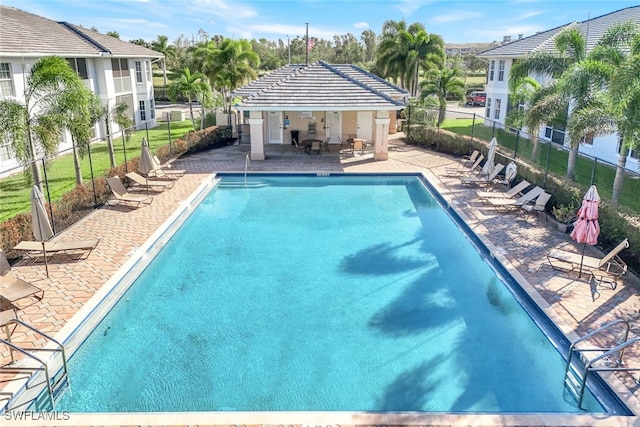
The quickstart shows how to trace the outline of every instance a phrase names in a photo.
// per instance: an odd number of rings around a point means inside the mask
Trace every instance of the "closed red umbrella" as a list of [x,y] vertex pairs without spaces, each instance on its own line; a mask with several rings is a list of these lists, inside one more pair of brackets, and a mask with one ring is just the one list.
[[583,262],[585,248],[587,244],[593,245],[597,244],[600,229],[598,221],[598,207],[600,199],[595,185],[592,185],[584,195],[582,204],[577,214],[577,219],[574,225],[574,229],[570,235],[577,243],[583,243],[583,247],[579,275],[581,277]]

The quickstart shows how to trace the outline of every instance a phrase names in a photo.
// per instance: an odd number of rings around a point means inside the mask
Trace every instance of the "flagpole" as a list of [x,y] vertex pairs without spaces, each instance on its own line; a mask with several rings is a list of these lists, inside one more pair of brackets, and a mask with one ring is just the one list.
[[308,56],[309,52],[308,43],[309,42],[308,35],[308,23],[305,23],[306,28],[305,43],[305,64],[308,64]]

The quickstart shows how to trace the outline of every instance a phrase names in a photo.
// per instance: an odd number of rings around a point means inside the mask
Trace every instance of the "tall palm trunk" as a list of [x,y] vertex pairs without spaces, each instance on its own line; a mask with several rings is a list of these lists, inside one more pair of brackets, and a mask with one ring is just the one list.
[[566,178],[571,182],[575,181],[575,169],[578,156],[578,147],[575,147],[572,145],[569,152],[567,167],[567,171]]
[[112,137],[110,128],[109,117],[105,117],[105,128],[107,135],[107,145],[109,158],[111,167],[115,167],[116,165],[115,155]]
[[617,166],[612,189],[612,194],[611,198],[613,202],[618,202],[620,193],[621,193],[623,186],[628,149],[624,144],[622,144],[618,158]]
[[188,98],[189,108],[191,121],[192,121],[193,130],[196,130],[192,103],[192,98],[190,94],[189,93]]

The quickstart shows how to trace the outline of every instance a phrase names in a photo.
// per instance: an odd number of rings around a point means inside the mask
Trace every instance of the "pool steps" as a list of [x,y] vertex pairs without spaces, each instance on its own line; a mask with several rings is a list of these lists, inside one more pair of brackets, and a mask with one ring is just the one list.
[[[640,367],[625,367],[623,359],[624,351],[627,347],[631,346],[640,341],[640,337],[629,339],[629,335],[630,327],[628,322],[620,318],[604,325],[584,336],[572,342],[569,351],[565,372],[564,386],[582,409],[582,404],[587,381],[590,373],[596,371],[640,371]],[[605,332],[612,332],[611,329],[619,325],[623,326],[622,339],[615,343],[614,347],[584,347],[578,348],[577,345]],[[597,352],[598,356],[591,358],[587,358],[585,354],[589,352]],[[617,360],[612,360],[609,358],[617,355]],[[595,366],[595,364],[600,361],[605,363]],[[575,354],[577,359],[573,360]],[[612,333],[614,337],[617,335]]]

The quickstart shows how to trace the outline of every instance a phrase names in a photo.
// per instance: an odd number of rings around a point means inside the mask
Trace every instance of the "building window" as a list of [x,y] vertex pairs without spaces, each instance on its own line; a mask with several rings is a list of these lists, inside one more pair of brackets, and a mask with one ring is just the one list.
[[505,64],[505,60],[500,60],[498,64],[498,81],[504,81]]
[[487,98],[486,101],[486,110],[485,117],[489,118],[490,117],[491,105],[491,98]]
[[11,142],[9,138],[8,137],[3,140],[0,140],[0,161],[6,161],[11,159],[15,157],[15,156]]
[[501,103],[501,99],[500,100],[499,98],[495,100],[495,102],[494,117],[497,121],[500,117]]
[[86,58],[66,58],[66,59],[70,66],[78,75],[80,77],[85,80],[89,79],[88,75],[86,63]]
[[116,93],[131,92],[131,86],[130,71],[128,67],[128,63],[127,59],[123,58],[114,58],[111,60],[115,91]]
[[4,97],[15,96],[13,84],[10,63],[0,63],[0,97]]
[[492,60],[490,63],[489,77],[489,81],[493,81],[494,80],[495,68],[495,60]]
[[589,145],[593,145],[593,135],[586,135],[580,142],[583,144]]
[[152,72],[151,65],[150,61],[145,61],[146,74],[147,82],[151,82],[152,80]]
[[151,119],[155,119],[155,105],[154,100],[152,97],[150,100],[149,98],[150,113],[150,117]]
[[135,61],[135,65],[136,81],[138,83],[143,83],[142,67],[142,63],[139,61]]
[[145,120],[146,122],[146,116],[145,101],[143,100],[139,101],[140,120],[144,122]]

